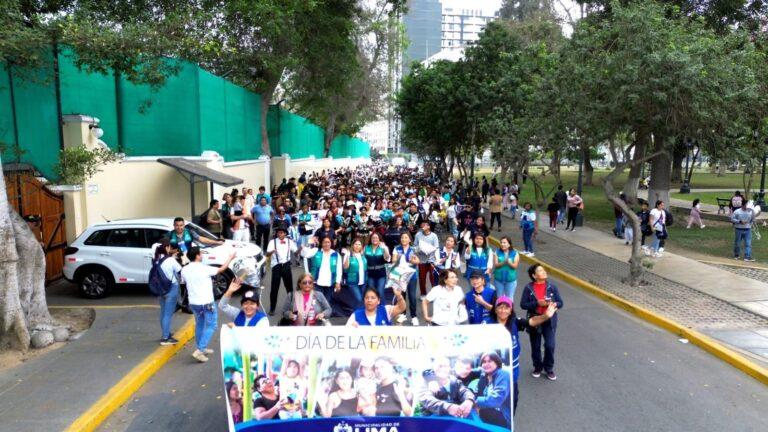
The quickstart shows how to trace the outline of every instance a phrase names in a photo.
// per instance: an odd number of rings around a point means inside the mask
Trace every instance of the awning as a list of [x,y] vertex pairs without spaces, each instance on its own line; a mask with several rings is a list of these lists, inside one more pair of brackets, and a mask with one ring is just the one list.
[[191,183],[195,183],[203,181],[210,181],[221,186],[228,187],[234,186],[243,183],[243,179],[238,178],[212,169],[200,163],[190,160],[182,158],[159,158],[157,161],[162,164],[172,167],[181,173]]
[[160,158],[156,161],[160,163],[176,169],[190,184],[190,201],[191,208],[190,217],[195,218],[195,200],[194,185],[199,182],[209,181],[225,187],[230,187],[243,183],[243,179],[226,174],[207,167],[200,163],[190,160],[182,158]]

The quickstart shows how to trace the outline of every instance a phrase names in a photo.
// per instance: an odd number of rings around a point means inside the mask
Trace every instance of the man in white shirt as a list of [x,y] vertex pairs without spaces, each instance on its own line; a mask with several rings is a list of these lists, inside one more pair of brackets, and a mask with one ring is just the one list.
[[270,308],[269,315],[273,316],[275,312],[278,295],[281,279],[287,292],[290,293],[293,286],[291,264],[293,254],[297,252],[297,246],[296,242],[287,237],[286,225],[280,224],[275,229],[276,237],[268,243],[267,250],[267,254],[270,258],[271,270]]
[[189,305],[194,314],[196,327],[195,333],[197,348],[191,356],[200,362],[208,362],[207,354],[213,354],[213,350],[207,347],[216,328],[218,316],[213,291],[212,277],[227,270],[228,266],[236,255],[234,251],[219,268],[212,267],[202,263],[202,256],[199,247],[192,247],[187,254],[191,262],[181,270],[181,277],[186,283]]
[[655,208],[651,210],[649,218],[652,230],[654,231],[654,237],[651,248],[653,252],[653,257],[660,257],[663,252],[663,248],[661,242],[667,238],[665,203],[659,199],[656,203]]

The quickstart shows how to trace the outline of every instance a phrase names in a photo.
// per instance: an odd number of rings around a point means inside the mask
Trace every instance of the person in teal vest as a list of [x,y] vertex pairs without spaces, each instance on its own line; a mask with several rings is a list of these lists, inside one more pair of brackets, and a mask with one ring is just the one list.
[[330,237],[323,237],[320,243],[322,248],[310,259],[310,271],[316,282],[316,286],[328,301],[332,303],[332,299],[334,292],[339,292],[341,289],[342,273],[342,260],[340,256],[336,251],[332,249],[332,241]]
[[204,244],[213,246],[224,244],[224,240],[215,240],[203,236],[199,236],[197,233],[186,228],[186,224],[184,218],[180,217],[176,217],[173,222],[174,229],[167,234],[167,236],[172,247],[179,249],[185,256],[192,247],[195,241],[198,241]]
[[[400,234],[400,245],[395,247],[392,256],[392,263],[396,266],[409,266],[415,270],[420,261],[411,245],[411,234],[407,231]],[[417,273],[414,272],[407,285],[408,308],[411,315],[411,322],[413,326],[419,326],[419,321],[417,315],[417,302],[418,298]]]
[[229,302],[233,294],[241,288],[240,282],[236,279],[230,283],[228,289],[219,301],[219,309],[228,317],[233,321],[227,325],[231,328],[234,327],[265,327],[269,326],[269,321],[266,314],[260,308],[259,296],[255,290],[249,290],[244,293],[240,301],[241,307],[240,309],[230,305]]
[[367,261],[364,256],[362,241],[357,237],[352,243],[350,252],[344,256],[343,265],[346,285],[352,295],[354,302],[353,308],[358,308],[362,306],[363,298],[363,293],[366,287],[368,271]]
[[370,235],[369,243],[365,248],[364,253],[367,263],[367,274],[368,286],[376,289],[381,299],[385,299],[385,291],[387,275],[386,268],[386,263],[390,261],[391,257],[389,250],[386,245],[382,242],[382,237],[380,233],[375,232]]
[[465,278],[469,281],[472,272],[476,270],[480,271],[485,275],[486,283],[489,284],[493,266],[492,253],[491,249],[488,247],[486,237],[479,231],[474,234],[472,245],[468,246],[465,252],[466,267]]
[[400,291],[395,290],[395,296],[396,304],[392,305],[381,305],[381,298],[376,288],[372,287],[368,287],[365,291],[364,296],[364,303],[363,307],[356,309],[349,318],[346,324],[348,326],[391,326],[392,318],[402,314],[406,308],[406,303]]
[[496,252],[494,256],[494,277],[493,284],[499,296],[506,296],[510,298],[514,298],[517,284],[517,268],[519,264],[519,254],[513,249],[511,239],[507,236],[503,236],[499,241],[500,247]]

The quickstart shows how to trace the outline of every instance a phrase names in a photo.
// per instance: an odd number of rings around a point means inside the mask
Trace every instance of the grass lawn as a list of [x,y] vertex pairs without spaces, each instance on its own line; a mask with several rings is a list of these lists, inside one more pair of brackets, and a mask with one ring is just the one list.
[[[698,255],[709,255],[719,257],[732,258],[734,231],[730,223],[714,221],[705,221],[707,227],[703,230],[697,228],[685,229],[687,212],[679,213],[675,212],[675,224],[669,229],[668,250],[685,255],[686,251],[694,252]],[[614,225],[613,207],[606,199],[601,185],[602,179],[608,171],[596,170],[594,174],[594,186],[584,186],[582,196],[585,202],[584,216],[587,226],[610,233]],[[693,177],[692,188],[712,188],[739,187],[736,182],[741,182],[741,174],[727,174],[721,177],[705,172],[696,172]],[[768,264],[768,228],[763,228],[762,232],[763,236],[762,240],[752,240],[753,256],[759,263]],[[697,197],[706,203],[716,204],[715,197],[730,198],[732,193],[722,192],[671,195],[676,198],[692,200]],[[525,201],[534,202],[534,187],[529,179],[522,187],[522,192],[519,201],[521,207]],[[578,173],[574,170],[564,170],[561,176],[564,188],[576,187]],[[555,178],[549,175],[541,179],[545,194],[555,186]],[[477,171],[477,178],[486,175],[489,179],[492,175],[490,169]],[[620,190],[626,178],[626,173],[615,182],[616,189]]]
[[671,197],[682,200],[691,201],[698,198],[703,203],[708,204],[717,205],[717,201],[716,198],[730,199],[734,192],[706,192],[698,193],[682,194],[678,192],[674,192],[676,193],[671,193]]

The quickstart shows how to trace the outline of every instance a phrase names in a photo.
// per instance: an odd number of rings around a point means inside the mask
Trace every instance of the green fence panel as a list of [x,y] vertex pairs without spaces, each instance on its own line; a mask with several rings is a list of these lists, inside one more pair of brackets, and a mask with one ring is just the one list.
[[59,56],[59,67],[62,114],[79,114],[97,117],[100,121],[100,127],[105,131],[101,139],[112,149],[118,150],[118,131],[115,84],[115,80],[112,74],[105,75],[83,71],[77,68],[74,63],[74,53],[69,49],[63,49]]
[[286,153],[295,159],[313,156],[319,158],[323,158],[324,142],[324,130],[307,119],[296,114],[284,111],[281,117],[281,154]]
[[201,70],[198,74],[199,80],[199,111],[200,133],[201,152],[208,150],[215,151],[224,156],[227,152],[226,130],[227,126],[225,86],[223,80],[205,71]]
[[358,138],[354,137],[350,139],[351,145],[349,156],[355,158],[370,158],[370,145],[366,142]]
[[[10,88],[10,82],[7,69],[5,63],[0,63],[0,141],[5,147],[10,148],[14,143],[14,137]],[[3,162],[11,162],[13,158],[11,151],[2,154]]]
[[348,156],[348,149],[349,145],[350,137],[346,135],[339,135],[332,141],[329,155],[334,158],[344,158]]
[[[20,160],[33,165],[47,178],[56,180],[53,169],[54,165],[58,162],[58,156],[61,146],[58,128],[58,118],[53,69],[53,57],[50,50],[43,54],[45,66],[37,70],[24,70],[12,69],[19,143],[24,152]],[[10,118],[11,110],[2,110],[9,116],[9,120],[3,120],[1,124],[8,124],[9,144],[13,139],[12,121]],[[6,156],[8,161],[12,160],[11,156]],[[5,74],[7,83],[7,70]]]
[[122,78],[123,92],[123,144],[126,154],[132,156],[154,156],[165,155],[198,156],[201,152],[200,116],[200,105],[198,77],[198,67],[184,62],[178,74],[167,79],[165,85],[155,91],[146,85],[135,85]]

